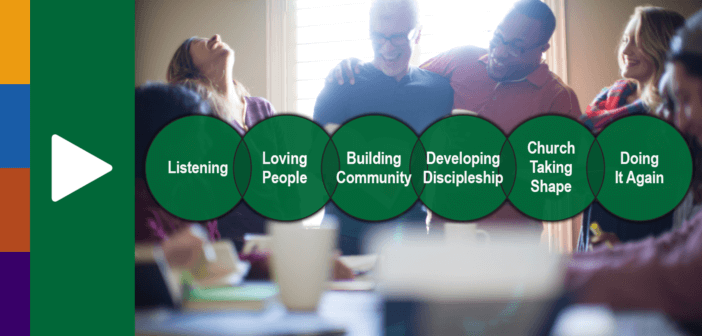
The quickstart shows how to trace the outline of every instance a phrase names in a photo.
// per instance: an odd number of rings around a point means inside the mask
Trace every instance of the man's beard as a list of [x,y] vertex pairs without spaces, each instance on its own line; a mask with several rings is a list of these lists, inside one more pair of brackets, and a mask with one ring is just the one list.
[[535,70],[538,66],[529,65],[525,64],[513,64],[505,67],[505,74],[501,77],[497,77],[489,63],[488,62],[487,69],[488,76],[492,79],[497,82],[501,82],[514,81],[521,80],[525,78]]
[[698,137],[693,134],[687,133],[682,136],[690,149],[692,158],[693,168],[692,180],[690,189],[692,192],[694,198],[692,202],[696,204],[702,202],[702,144],[700,144]]
[[510,72],[509,69],[505,72],[505,74],[500,77],[497,77],[493,68],[488,61],[487,70],[488,76],[492,79],[497,82],[501,82],[507,80],[507,76],[508,77]]

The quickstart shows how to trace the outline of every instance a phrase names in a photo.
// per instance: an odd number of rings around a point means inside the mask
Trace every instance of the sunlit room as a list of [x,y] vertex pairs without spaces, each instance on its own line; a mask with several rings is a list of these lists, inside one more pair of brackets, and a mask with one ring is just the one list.
[[[695,0],[206,0],[135,0],[136,176],[136,335],[682,335],[702,333],[701,236],[694,223],[699,191],[697,150],[680,118],[694,119],[677,98],[681,91],[674,65],[702,54],[694,49],[702,3]],[[218,179],[202,177],[208,186],[226,178],[236,196],[216,197],[153,176],[154,151],[162,132],[197,113],[233,129],[226,139],[203,122],[191,135],[203,140],[173,139],[183,150],[231,144],[229,165],[201,164],[200,174],[216,171]],[[193,194],[192,212],[177,209],[187,203],[168,194],[186,190]],[[308,156],[295,151],[309,145]],[[180,172],[198,168],[188,162]]]

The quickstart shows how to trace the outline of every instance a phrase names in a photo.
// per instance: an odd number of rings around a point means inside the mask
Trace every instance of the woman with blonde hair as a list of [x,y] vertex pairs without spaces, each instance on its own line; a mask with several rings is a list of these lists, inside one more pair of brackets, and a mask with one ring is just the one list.
[[[257,97],[251,97],[243,85],[233,78],[233,68],[235,60],[235,53],[226,43],[222,42],[220,35],[215,35],[208,39],[195,37],[185,40],[175,52],[167,69],[167,79],[169,83],[184,85],[197,93],[208,102],[213,114],[233,126],[241,136],[257,123],[266,118],[273,116],[275,112],[271,104],[263,98]],[[232,239],[239,251],[243,246],[245,233],[265,233],[265,219],[253,211],[245,202],[241,202],[230,212],[218,220],[218,230],[222,237]]]
[[226,43],[222,42],[220,35],[216,34],[209,39],[194,37],[185,40],[173,55],[167,70],[167,79],[169,83],[183,84],[194,90],[207,100],[217,116],[230,124],[242,135],[250,128],[260,121],[273,115],[275,111],[270,103],[263,98],[250,96],[244,86],[233,78],[233,68],[235,60],[235,53]]
[[[684,25],[685,19],[679,13],[659,7],[647,6],[638,6],[635,10],[624,30],[618,50],[618,61],[622,78],[609,87],[604,89],[587,108],[584,123],[596,134],[615,120],[629,115],[640,114],[655,114],[663,102],[658,88],[658,84],[663,74],[669,44],[677,29]],[[613,243],[639,240],[652,235],[656,236],[670,229],[673,225],[673,212],[657,219],[643,222],[635,222],[624,220],[609,213],[598,203],[594,203],[584,211],[578,246],[578,251],[585,251],[590,244]],[[591,223],[597,223],[603,232],[591,240],[590,229]]]
[[[168,67],[166,79],[169,83],[180,84],[192,89],[208,102],[214,115],[232,125],[241,136],[258,122],[274,115],[275,111],[270,103],[264,98],[251,96],[241,83],[234,79],[233,72],[235,52],[217,34],[208,39],[195,37],[185,40],[175,52]],[[215,239],[226,238],[233,240],[237,250],[242,251],[245,233],[264,233],[266,219],[252,210],[245,202],[241,202],[228,214],[209,223],[210,230],[216,230],[218,235]],[[248,278],[260,279],[269,277],[268,255],[263,251],[240,256],[253,264]],[[336,258],[333,273],[335,279],[346,279],[353,278],[353,272]]]
[[635,10],[624,30],[618,50],[618,61],[621,75],[623,79],[616,82],[610,87],[604,89],[586,109],[586,115],[585,124],[597,133],[614,120],[628,115],[654,113],[662,102],[658,89],[658,83],[664,71],[664,64],[670,41],[676,30],[684,24],[685,20],[683,16],[676,12],[659,7],[647,6],[638,6]]

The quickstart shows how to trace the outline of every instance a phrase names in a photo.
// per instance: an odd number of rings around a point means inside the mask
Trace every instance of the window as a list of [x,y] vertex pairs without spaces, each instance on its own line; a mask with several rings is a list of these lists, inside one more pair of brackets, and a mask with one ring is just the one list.
[[[297,0],[296,7],[297,21],[296,70],[297,112],[312,117],[315,100],[324,85],[324,79],[332,68],[341,60],[350,57],[355,57],[367,61],[372,60],[373,54],[369,37],[369,0]],[[419,45],[415,50],[413,65],[418,65],[441,52],[461,45],[474,45],[487,48],[493,30],[511,7],[515,0],[494,0],[488,1],[466,0],[418,0],[420,9],[420,22],[423,27]]]

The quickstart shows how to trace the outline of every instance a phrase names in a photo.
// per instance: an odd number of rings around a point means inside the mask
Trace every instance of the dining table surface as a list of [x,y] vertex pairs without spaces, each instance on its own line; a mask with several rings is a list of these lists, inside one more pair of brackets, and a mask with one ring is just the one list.
[[[224,310],[186,311],[170,308],[137,309],[135,316],[135,335],[142,335],[331,335],[372,336],[384,334],[383,296],[375,290],[329,290],[323,293],[316,311],[304,312],[288,311],[276,297],[266,302],[260,310]],[[615,331],[612,335],[685,335],[676,324],[660,313],[643,311],[612,312]],[[601,307],[571,305],[570,308],[589,309],[601,309]],[[562,312],[556,319],[555,325],[565,319]],[[255,283],[275,286],[273,282]],[[588,321],[576,321],[576,325],[580,323],[587,325]],[[570,317],[572,323],[572,313]]]
[[161,308],[137,310],[135,316],[136,335],[359,335],[373,336],[382,334],[382,298],[376,291],[345,291],[328,290],[321,296],[317,311],[307,312],[289,312],[277,298],[266,303],[261,310],[184,311],[171,308]]

